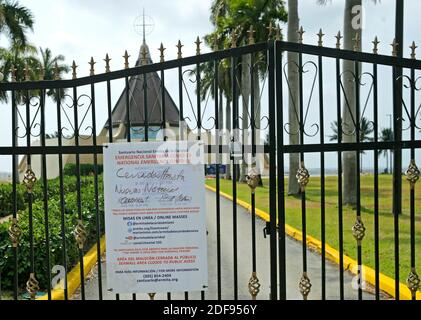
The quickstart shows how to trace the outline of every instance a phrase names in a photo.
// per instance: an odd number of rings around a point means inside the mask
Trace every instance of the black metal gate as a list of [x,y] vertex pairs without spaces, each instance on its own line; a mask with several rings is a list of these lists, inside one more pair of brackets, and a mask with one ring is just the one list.
[[[289,202],[285,183],[287,170],[284,159],[291,154],[299,154],[300,166],[296,176],[300,187],[299,204],[302,238],[302,275],[295,280],[296,288],[304,298],[311,297],[311,289],[317,286],[321,292],[312,298],[327,299],[326,237],[329,212],[334,211],[337,217],[338,257],[338,289],[335,293],[341,300],[346,298],[346,268],[344,258],[350,245],[346,241],[346,234],[352,234],[356,242],[358,298],[363,299],[363,239],[370,232],[373,251],[368,253],[373,256],[375,298],[380,299],[381,287],[380,278],[382,237],[380,233],[379,154],[382,150],[394,150],[395,157],[405,151],[410,165],[406,172],[410,193],[409,198],[395,198],[395,210],[402,201],[409,201],[409,214],[402,217],[393,209],[393,234],[395,297],[399,298],[401,279],[409,274],[407,282],[412,298],[416,298],[419,282],[415,269],[417,240],[415,188],[420,173],[414,161],[421,143],[418,139],[420,108],[416,106],[417,83],[421,62],[415,59],[415,45],[410,59],[378,55],[376,42],[373,54],[341,50],[339,36],[337,49],[323,47],[321,36],[319,46],[291,43],[271,39],[267,42],[203,54],[197,42],[197,56],[182,58],[180,42],[178,48],[178,59],[165,62],[161,46],[161,63],[142,64],[148,54],[143,50],[139,59],[141,65],[129,69],[127,52],[125,56],[125,69],[111,72],[107,55],[106,73],[95,75],[92,60],[90,76],[79,78],[73,63],[73,79],[29,81],[29,69],[24,72],[26,79],[16,79],[16,70],[12,70],[13,80],[0,85],[1,90],[9,95],[12,118],[0,120],[11,123],[10,145],[0,147],[0,155],[12,160],[12,179],[9,202],[11,221],[1,225],[1,283],[3,291],[11,291],[17,300],[25,290],[33,300],[39,290],[45,290],[47,299],[54,298],[51,286],[58,271],[52,267],[58,265],[64,267],[63,298],[70,299],[68,273],[79,262],[81,299],[86,299],[84,257],[90,246],[95,245],[98,261],[101,256],[101,238],[104,228],[101,165],[102,143],[115,142],[116,130],[112,124],[113,82],[125,89],[126,117],[120,126],[125,132],[121,138],[129,142],[136,140],[136,130],[144,132],[142,140],[148,140],[152,130],[167,129],[165,89],[169,73],[177,84],[180,127],[174,129],[179,139],[184,139],[182,123],[187,122],[186,132],[201,140],[214,134],[207,146],[207,153],[215,157],[215,207],[212,213],[216,228],[215,239],[216,243],[214,281],[215,292],[208,296],[203,291],[200,298],[228,298],[223,291],[230,290],[230,298],[240,299],[239,291],[246,286],[251,298],[269,298],[258,293],[268,289],[270,299],[286,299],[289,295],[287,264],[288,258],[286,225]],[[350,229],[344,224],[343,181],[343,154],[353,154],[356,159],[356,202],[353,211],[355,224]],[[311,281],[308,256],[308,211],[310,201],[313,215],[315,207],[320,213],[320,281]],[[381,107],[378,103],[387,82],[401,99],[392,100],[395,134],[394,141],[379,141]],[[251,231],[250,238],[239,232],[237,224],[241,186],[244,179],[243,162],[247,154],[253,159],[246,168],[250,194]],[[363,151],[372,153],[373,173],[373,207],[371,215],[364,217],[368,209],[361,204],[361,155]],[[262,233],[256,227],[256,208],[267,208],[268,218],[264,231],[269,251],[269,264],[258,270],[258,252],[264,249],[255,243]],[[130,80],[143,80],[142,88],[144,123],[132,123]],[[231,171],[232,212],[221,212],[222,190],[220,168],[224,155]],[[149,120],[148,76],[159,72],[161,86],[156,90],[161,119],[152,125]],[[299,79],[299,100],[295,101],[296,129],[286,120],[288,113],[286,101],[293,95],[286,71],[288,67],[295,68]],[[334,155],[337,206],[326,202],[327,157]],[[404,240],[409,249],[409,268],[400,268],[400,219],[409,220],[409,229]],[[228,284],[223,280],[222,237],[229,237],[232,248],[232,268]],[[320,178],[318,202],[309,199],[306,192],[312,170],[305,167],[317,165]],[[354,112],[344,89],[344,71],[340,67],[343,60],[351,61],[354,70],[346,70],[354,84]],[[262,159],[263,174],[267,197],[257,202],[255,188],[260,178],[255,169],[258,155]],[[326,119],[332,113],[336,115],[336,141],[326,143]],[[362,121],[370,110],[372,138],[361,141]],[[232,217],[232,234],[222,234],[221,222],[225,214]],[[54,123],[57,133],[54,143],[47,139],[47,121]],[[98,266],[98,299],[104,297],[101,262]],[[351,123],[344,123],[341,118],[344,106],[353,114]],[[57,178],[50,181],[48,172],[54,170],[50,157],[56,158]],[[251,266],[239,265],[238,256],[250,255]],[[298,53],[298,64],[286,60],[286,52]],[[252,273],[248,283],[239,283],[239,273]],[[251,252],[237,251],[245,240],[251,243]],[[299,135],[299,144],[290,145],[287,140],[290,135]],[[401,187],[401,172],[394,175],[394,187]],[[379,78],[379,68],[386,68],[391,76]],[[220,107],[223,102],[232,106],[232,115]],[[267,141],[263,144],[257,131],[267,133]],[[370,217],[374,229],[368,230],[364,225]],[[107,124],[100,131],[98,124],[100,116]],[[259,279],[262,274],[268,274],[268,281],[264,283]],[[409,132],[402,140],[398,133],[405,129]],[[227,129],[228,139],[223,138],[220,129]],[[344,136],[353,136],[353,141],[344,143]],[[244,143],[244,133],[250,134],[249,143]],[[214,77],[204,78],[205,70]],[[52,95],[57,97],[56,102],[49,101]],[[408,91],[408,101],[402,89]],[[167,298],[175,298],[169,292]]]

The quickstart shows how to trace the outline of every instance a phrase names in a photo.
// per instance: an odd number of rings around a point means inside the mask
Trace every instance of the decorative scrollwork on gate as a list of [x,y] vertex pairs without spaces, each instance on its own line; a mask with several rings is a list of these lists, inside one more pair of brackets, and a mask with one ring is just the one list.
[[[415,79],[412,79],[406,75],[402,75],[395,80],[398,81],[402,81],[404,87],[397,86],[397,89],[401,94],[403,108],[402,119],[402,130],[407,131],[412,128],[416,129],[421,130],[421,124],[417,124],[417,120],[421,120],[421,117],[419,117],[421,109],[421,104],[413,110],[410,110],[413,108],[408,107],[403,94],[403,88],[408,89],[415,92],[421,91],[421,87],[417,86],[418,81],[421,80],[421,76]],[[406,124],[404,127],[404,123]]]
[[418,168],[416,164],[415,159],[411,159],[410,165],[409,166],[405,173],[407,181],[410,183],[411,190],[415,188],[415,185],[420,178],[420,171]]
[[31,300],[35,300],[36,296],[36,295],[40,289],[39,287],[39,283],[36,278],[34,273],[30,273],[30,276],[26,284],[26,289],[31,299]]
[[365,236],[366,229],[362,221],[360,216],[357,216],[356,222],[352,228],[352,233],[357,242],[358,246],[360,246]]
[[26,187],[27,191],[28,194],[32,194],[33,190],[34,187],[37,181],[36,175],[35,174],[31,167],[32,166],[28,166],[23,179],[23,183]]
[[87,237],[87,232],[82,220],[77,220],[77,224],[75,229],[74,234],[76,242],[77,243],[80,250],[82,250],[86,241]]
[[[300,67],[295,61],[289,61],[284,64],[283,68],[283,72],[286,80],[288,89],[290,101],[293,106],[294,116],[297,123],[297,128],[292,128],[293,124],[288,122],[284,124],[284,128],[285,132],[289,135],[297,135],[301,132],[308,137],[315,137],[319,133],[320,129],[319,124],[315,123],[311,124],[308,128],[307,124],[309,112],[312,101],[313,96],[318,73],[318,67],[313,61],[309,61],[305,63]],[[306,74],[312,75],[310,74],[312,68],[314,72],[314,76],[311,79],[311,86],[308,98],[306,103],[303,101],[296,101],[293,92],[292,86],[288,77],[288,73],[287,68],[294,68],[296,69],[295,73],[301,74],[302,78]],[[302,123],[301,124],[299,105],[301,103],[303,107]],[[313,132],[308,132],[309,128],[315,131]]]
[[[374,90],[374,75],[368,72],[364,72],[357,76],[355,73],[350,70],[346,70],[340,74],[340,85],[342,93],[344,98],[345,108],[347,109],[349,116],[351,120],[351,123],[347,122],[343,119],[341,119],[341,131],[343,135],[350,136],[355,136],[358,128],[359,133],[361,142],[367,137],[362,136],[367,132],[373,132],[375,126],[374,122],[366,119],[365,116],[370,100]],[[355,86],[364,87],[368,85],[368,83],[362,81],[367,76],[370,80],[367,96],[365,98],[363,106],[360,109],[360,113],[357,117],[351,105],[351,100],[348,96],[343,82],[346,74],[350,74],[350,78],[346,80],[353,82]],[[357,124],[357,119],[359,120]]]
[[306,168],[303,161],[302,163],[301,161],[301,165],[298,171],[297,172],[296,177],[301,189],[301,192],[305,192],[306,187],[309,182],[310,176],[309,172]]
[[307,274],[307,272],[303,272],[302,276],[299,283],[299,288],[300,292],[302,295],[304,300],[307,300],[309,293],[310,295],[312,285],[310,280]]
[[408,276],[406,283],[413,296],[415,296],[420,286],[421,281],[415,269],[416,268],[413,268]]
[[256,300],[258,294],[259,294],[261,286],[256,272],[253,272],[250,279],[249,280],[248,286],[249,292],[252,297],[253,300]]
[[[84,127],[85,122],[86,122],[92,107],[92,98],[85,94],[78,96],[76,100],[68,94],[65,94],[60,104],[60,112],[63,112],[64,116],[67,121],[67,125],[60,128],[59,133],[62,138],[69,140],[76,138],[76,137],[83,140],[87,140],[91,138],[93,134],[93,126],[88,124]],[[78,113],[80,109],[86,108],[86,110],[82,112],[82,116],[80,120],[79,118],[77,125],[75,122],[74,108],[76,107]],[[73,115],[71,114],[69,115],[66,109],[73,111]],[[70,135],[65,135],[65,132],[70,132]],[[81,134],[82,131],[85,131],[85,134]]]
[[13,218],[12,221],[12,222],[8,230],[9,237],[13,247],[16,248],[19,246],[20,238],[22,234],[22,231],[18,223],[18,222],[17,218]]
[[[41,100],[39,96],[32,96],[28,97],[24,96],[19,104],[19,100],[16,105],[16,112],[18,119],[17,118],[18,123],[15,129],[15,135],[19,138],[24,138],[29,135],[35,138],[40,137],[41,133],[41,123],[40,119],[41,115]],[[19,134],[20,127],[19,124],[19,120],[24,130],[24,134]],[[20,107],[25,110],[25,115],[22,114]],[[34,108],[35,112],[31,112]]]

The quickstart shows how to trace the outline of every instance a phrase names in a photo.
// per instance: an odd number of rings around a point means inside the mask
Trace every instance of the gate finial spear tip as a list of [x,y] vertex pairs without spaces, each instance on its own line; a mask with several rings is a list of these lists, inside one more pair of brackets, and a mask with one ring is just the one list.
[[29,81],[30,79],[29,73],[29,69],[28,62],[25,62],[24,72],[25,76],[25,81]]
[[317,33],[318,39],[318,46],[321,47],[323,46],[323,36],[325,35],[322,30],[323,29],[320,29],[318,35]]
[[277,24],[276,33],[276,40],[280,41],[281,39],[281,30],[283,29],[281,29],[279,24]]
[[303,35],[305,32],[302,26],[301,26],[299,30],[297,32],[299,36],[298,42],[301,44],[303,43]]
[[180,40],[178,40],[178,43],[176,47],[178,48],[177,58],[180,59],[182,58],[182,48],[184,45],[183,46]]
[[59,69],[57,61],[55,62],[54,71],[54,80],[59,80]]
[[398,53],[398,49],[397,49],[399,45],[396,40],[396,38],[394,38],[392,43],[391,45],[393,49],[392,52],[392,56],[397,57]]
[[274,30],[273,25],[271,20],[268,27],[267,26],[268,32],[268,40],[271,40],[273,32],[273,28]]
[[11,80],[12,82],[16,82],[16,71],[17,71],[13,63],[11,66],[10,73],[11,71]]
[[249,34],[248,41],[248,43],[251,45],[255,43],[255,41],[254,37],[255,31],[253,27],[253,25],[250,25],[249,31],[246,32]]
[[413,41],[411,47],[410,45],[411,53],[411,57],[412,59],[416,59],[416,50],[418,47],[417,45],[416,47],[415,41]]
[[200,46],[202,42],[201,43],[200,39],[198,35],[197,38],[195,42],[196,46],[196,55],[200,55]]
[[124,63],[125,69],[128,69],[129,67],[129,62],[128,60],[130,56],[127,51],[126,49],[125,52],[125,53],[123,57],[124,59]]
[[381,42],[377,39],[379,38],[376,36],[373,42],[372,42],[374,46],[373,51],[374,54],[378,54],[378,44]]
[[91,59],[89,63],[90,67],[90,76],[92,76],[95,74],[94,65],[97,63],[95,62],[93,57],[91,57]]
[[338,31],[337,35],[335,37],[337,40],[336,44],[336,48],[339,49],[341,48],[341,39],[344,37],[342,36],[340,31]]
[[110,72],[110,63],[108,63],[112,60],[109,58],[109,56],[107,52],[106,57],[104,60],[106,63],[106,73]]
[[237,46],[237,35],[235,31],[236,30],[233,30],[231,36],[231,48],[236,48]]
[[45,75],[45,71],[42,65],[41,65],[37,68],[39,71],[39,80],[44,80]]
[[164,48],[162,41],[159,49],[158,47],[158,49],[160,52],[160,62],[164,62],[164,50],[165,52],[166,48]]
[[77,78],[77,74],[76,70],[78,66],[77,66],[75,61],[73,59],[72,67],[72,71],[73,69],[72,74],[72,78],[75,79]]
[[360,34],[358,32],[355,34],[355,38],[353,38],[354,42],[354,51],[360,51]]

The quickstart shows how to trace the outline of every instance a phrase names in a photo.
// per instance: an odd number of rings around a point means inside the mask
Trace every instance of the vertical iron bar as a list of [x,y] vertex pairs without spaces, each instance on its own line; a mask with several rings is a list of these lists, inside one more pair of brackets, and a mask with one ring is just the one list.
[[[18,155],[14,154],[12,157],[12,183],[13,205],[13,218],[16,219],[17,217],[17,183],[19,182],[17,178],[18,170]],[[11,92],[12,100],[12,144],[13,148],[17,148],[17,111],[15,91],[14,90]],[[14,256],[14,291],[13,295],[15,300],[18,300],[19,283],[18,278],[18,247],[13,248]]]
[[[64,300],[68,300],[68,282],[67,275],[68,271],[67,266],[67,253],[66,234],[65,211],[64,181],[63,170],[63,154],[59,152],[58,156],[59,160],[59,172],[60,204],[61,226],[61,234],[63,250],[62,261],[64,269]],[[61,106],[61,100],[62,98],[60,90],[57,90],[58,99],[57,102],[57,116],[58,146],[61,150],[62,144],[62,133]]]
[[179,140],[184,140],[184,115],[183,96],[183,70],[181,66],[178,69],[178,73],[179,97],[179,104],[180,114],[180,118],[179,131]]
[[[375,158],[374,160],[375,170],[375,214],[374,218],[375,238],[375,288],[376,301],[380,299],[379,270],[379,199],[378,195],[379,191],[378,168],[378,159],[379,151],[375,150],[374,154]],[[373,67],[374,83],[374,112],[375,134],[375,142],[378,142],[378,100],[377,77],[377,67],[376,63]]]
[[[163,141],[167,141],[166,130],[166,113],[165,94],[165,74],[164,70],[161,70],[160,74],[161,82],[161,109],[162,121],[161,128],[164,130]],[[167,292],[167,300],[171,300],[171,293],[169,292]]]
[[270,234],[270,277],[271,289],[270,296],[271,300],[277,300],[278,295],[277,293],[278,289],[277,276],[277,239],[276,224],[277,220],[276,189],[276,124],[275,87],[275,50],[274,41],[268,41],[268,51],[269,85],[268,89],[269,113],[269,139],[270,143],[269,158],[269,187],[271,191],[269,196]]
[[399,295],[400,291],[399,284],[399,226],[400,204],[401,200],[399,193],[401,189],[401,159],[398,155],[401,151],[399,144],[401,140],[401,134],[398,132],[402,130],[401,123],[397,118],[401,119],[402,111],[402,100],[397,100],[401,98],[401,92],[399,95],[398,91],[402,91],[398,78],[399,71],[397,66],[393,66],[393,88],[394,104],[393,108],[394,120],[394,152],[393,195],[394,234],[394,249],[395,259],[394,263],[395,271],[395,296],[396,300],[400,299]]
[[[402,79],[403,69],[400,67],[394,67],[394,105],[393,109],[394,119],[394,136],[395,146],[393,155],[394,159],[393,184],[393,206],[395,238],[395,296],[398,301],[400,299],[399,294],[399,217],[402,212],[402,150],[399,145],[402,139],[402,90],[403,84]],[[404,38],[404,1],[396,0],[395,40],[398,44],[397,49],[397,58],[403,58]]]
[[[356,116],[355,114],[356,122],[356,140],[357,144],[362,143],[360,134],[361,130],[360,125],[361,122],[360,117],[360,79],[359,80],[360,73],[359,62],[355,61],[354,65],[355,71],[355,86],[356,108]],[[360,155],[361,151],[357,150],[356,153],[357,166],[356,170],[357,186],[357,204],[356,202],[357,220],[359,221],[361,218],[361,175],[360,171],[361,166],[360,159]],[[358,274],[358,300],[362,300],[362,287],[363,283],[362,266],[362,250],[361,241],[358,241],[357,246],[357,252]]]
[[[379,262],[379,181],[378,174],[379,162],[378,160],[379,152],[377,148],[374,152],[374,217],[374,244],[375,266],[375,296],[376,300],[380,300],[380,290],[379,275],[380,271]],[[374,106],[374,140],[377,144],[379,135],[378,116],[378,85],[377,81],[378,77],[378,71],[377,64],[373,64],[373,72]]]
[[111,96],[111,84],[109,79],[107,82],[107,103],[108,121],[108,135],[109,135],[108,139],[111,144],[113,141],[113,126],[112,115]]
[[[80,154],[76,152],[75,158],[76,156],[76,173],[77,201],[78,219],[83,221],[81,201],[81,193],[80,158]],[[75,146],[79,146],[79,132],[78,109],[78,103],[77,88],[73,86],[73,102],[74,114]],[[85,292],[84,273],[84,269],[83,258],[84,254],[83,249],[79,249],[80,272],[81,284],[81,299],[85,301]]]
[[[394,99],[394,136],[396,144],[393,156],[394,158],[394,169],[393,178],[394,184],[393,195],[394,193],[393,202],[394,212],[398,217],[402,212],[402,152],[401,148],[398,148],[397,144],[401,142],[402,138],[402,90],[403,84],[402,79],[403,69],[400,67],[395,67],[395,76],[394,81],[396,81],[397,90],[393,90],[395,94]],[[404,0],[396,0],[395,23],[395,39],[397,43],[397,58],[403,58],[404,38]],[[396,286],[396,294],[400,289]]]
[[147,73],[143,74],[143,97],[144,107],[143,105],[144,113],[144,123],[145,137],[145,141],[149,141],[149,117],[148,112],[147,93]]
[[[34,245],[33,210],[33,194],[34,193],[30,192],[26,195],[28,196],[28,201],[29,223],[30,247],[30,265],[31,273],[35,275],[35,262]],[[30,108],[30,101],[29,91],[26,91],[26,102],[25,100],[26,108],[26,141],[27,147],[31,147],[31,131]],[[32,163],[31,154],[27,153],[27,167],[30,168]]]
[[[165,94],[165,74],[164,70],[161,70],[160,74],[161,78],[161,108],[162,122],[161,127],[165,132],[166,126],[166,113]],[[165,141],[167,140],[166,136],[164,136],[163,139]]]
[[[102,275],[101,252],[101,225],[99,209],[99,198],[98,169],[98,156],[95,152],[93,155],[94,165],[94,182],[95,204],[96,233],[97,254],[98,276],[98,286],[99,300],[103,300],[102,285]],[[96,117],[95,86],[92,82],[91,87],[91,100],[92,122],[92,138],[93,146],[97,146],[97,140]]]
[[[410,189],[410,253],[411,271],[415,271],[416,265],[416,257],[415,226],[415,184]],[[410,136],[411,141],[415,141],[416,137],[415,133],[416,125],[415,100],[415,84],[416,86],[415,70],[411,68],[411,104],[410,109],[411,117],[410,122],[411,138]],[[410,151],[410,159],[415,161],[415,148],[412,147]],[[416,300],[416,293],[412,295],[412,300]]]
[[[179,106],[180,112],[179,133],[179,139],[177,140],[184,140],[184,116],[183,95],[183,69],[181,65],[178,69],[178,75],[179,95]],[[185,297],[185,301],[189,299],[189,295],[188,292],[184,292]]]
[[[321,217],[321,241],[322,245],[321,252],[321,280],[322,300],[326,300],[326,245],[325,222],[325,153],[321,152],[320,164],[321,166]],[[322,56],[318,56],[319,74],[319,110],[320,132],[320,143],[322,146],[325,142],[324,133],[324,109],[323,86],[323,60]]]
[[284,120],[283,113],[283,93],[282,56],[281,41],[276,41],[275,59],[276,71],[276,100],[277,120],[276,124],[277,130],[277,157],[278,203],[278,220],[279,236],[278,240],[279,250],[278,254],[279,256],[279,280],[280,284],[279,291],[279,296],[281,300],[286,300],[286,244],[285,221],[285,183],[284,160],[283,146],[284,140],[283,124]]
[[[107,102],[108,122],[108,126],[109,124],[108,131],[108,135],[109,135],[108,139],[109,143],[113,143],[114,138],[113,135],[113,124],[112,115],[111,96],[111,83],[109,79],[107,82]],[[115,294],[116,300],[120,300],[120,298],[119,294]]]
[[131,142],[131,132],[130,113],[130,93],[129,78],[127,77],[125,77],[126,97],[126,134],[127,142]]
[[[197,140],[201,140],[202,119],[201,102],[201,83],[200,66],[199,62],[196,66],[197,73],[196,74],[196,94],[197,102],[196,100],[197,106],[197,119],[198,135]],[[201,292],[201,300],[205,300],[205,292],[203,289]]]
[[341,73],[340,60],[338,57],[336,60],[336,82],[337,86],[336,90],[337,100],[337,115],[338,137],[338,143],[339,147],[338,154],[338,217],[339,231],[338,229],[339,237],[339,270],[340,300],[344,300],[344,263],[343,228],[343,212],[342,189],[342,154],[341,150],[342,138],[342,130],[341,107]]
[[[232,210],[233,218],[233,264],[234,294],[234,300],[238,300],[238,267],[237,244],[237,180],[238,166],[237,161],[234,156],[232,157],[233,169],[232,185],[233,191],[233,212]],[[231,59],[232,85],[233,111],[232,115],[233,127],[233,142],[239,142],[238,131],[239,124],[238,113],[238,104],[237,81],[237,70],[238,58],[234,57]]]
[[215,116],[216,138],[217,151],[216,152],[216,217],[216,221],[217,261],[217,299],[221,301],[221,235],[221,231],[220,208],[220,169],[221,157],[219,148],[220,146],[220,130],[221,130],[220,126],[219,103],[221,103],[219,100],[219,61],[215,59],[214,64],[214,84]]
[[[250,62],[251,62],[250,71],[250,84],[251,82],[250,88],[252,88],[250,92],[250,120],[251,134],[252,154],[252,158],[253,166],[255,161],[256,153],[255,121],[255,105],[254,101],[255,97],[255,92],[253,88],[255,81],[254,71],[254,61],[255,55],[251,53],[251,57]],[[255,191],[253,190],[251,194],[251,214],[252,248],[252,272],[256,273],[256,228],[256,223],[255,200]]]
[[[302,221],[302,251],[303,273],[306,274],[307,272],[307,235],[306,212],[306,193],[304,188],[301,192],[301,199]],[[303,60],[302,53],[299,53],[299,94],[300,122],[299,126],[300,130],[300,145],[303,146],[304,144],[304,124],[303,119],[304,115],[303,110]],[[302,166],[304,166],[305,160],[305,156],[304,152],[300,152],[300,159]],[[304,297],[305,300],[308,297]]]
[[[45,230],[46,251],[46,255],[47,275],[48,283],[47,292],[48,300],[51,300],[51,268],[50,245],[49,228],[48,205],[48,191],[47,172],[46,155],[45,153],[41,155],[42,164],[42,168],[43,198],[43,202]],[[46,146],[45,131],[45,91],[41,89],[40,96],[41,120],[41,146],[44,147]]]

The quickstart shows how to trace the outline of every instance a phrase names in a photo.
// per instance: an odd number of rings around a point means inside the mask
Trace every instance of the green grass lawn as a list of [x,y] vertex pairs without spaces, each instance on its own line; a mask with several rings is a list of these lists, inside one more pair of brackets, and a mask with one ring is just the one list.
[[[379,244],[380,272],[393,278],[395,273],[394,260],[394,219],[392,213],[392,175],[379,175],[379,182]],[[363,175],[361,179],[361,193],[362,219],[366,229],[366,235],[362,244],[362,263],[374,269],[375,264],[374,245],[374,175]],[[405,283],[410,270],[410,225],[409,204],[410,190],[409,185],[403,176],[403,214],[399,217],[400,267],[400,281]],[[330,176],[326,178],[325,194],[326,198],[326,243],[339,250],[339,238],[337,177]],[[320,177],[311,177],[306,190],[307,228],[307,234],[321,240]],[[343,208],[343,218],[344,254],[356,259],[357,253],[357,245],[351,231],[356,219],[356,211],[347,206]],[[301,198],[286,195],[286,223],[300,230],[302,226],[301,221]],[[421,270],[421,194],[419,185],[415,192],[416,198],[416,266]],[[256,189],[256,207],[269,213],[269,194],[268,181],[264,180],[264,187]],[[238,198],[250,203],[250,188],[245,184],[237,182]],[[232,181],[221,179],[221,191],[232,195]],[[215,179],[210,179],[205,182],[210,186],[215,187],[216,183]],[[287,180],[285,188],[287,191]]]

